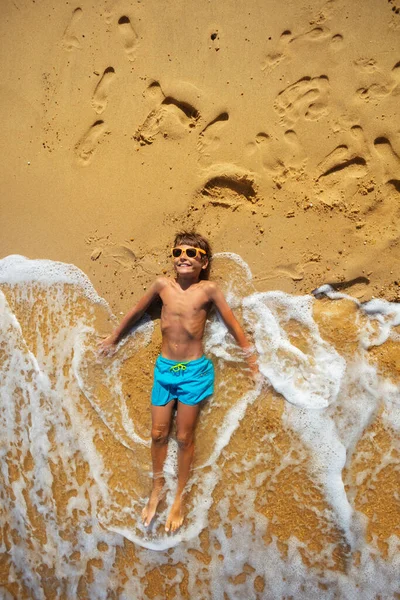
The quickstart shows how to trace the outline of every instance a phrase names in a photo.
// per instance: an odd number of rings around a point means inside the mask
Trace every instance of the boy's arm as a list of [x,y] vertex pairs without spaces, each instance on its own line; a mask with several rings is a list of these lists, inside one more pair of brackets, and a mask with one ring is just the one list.
[[164,278],[161,277],[156,279],[147,292],[146,292],[132,309],[126,313],[120,323],[110,335],[99,344],[100,348],[99,353],[106,355],[112,353],[119,342],[130,330],[133,326],[143,315],[146,310],[159,294],[164,284]]
[[228,304],[222,292],[215,283],[210,282],[210,299],[212,300],[221,316],[227,328],[244,352],[248,364],[253,374],[257,374],[258,370],[256,360],[254,354],[254,348],[247,338],[242,328]]

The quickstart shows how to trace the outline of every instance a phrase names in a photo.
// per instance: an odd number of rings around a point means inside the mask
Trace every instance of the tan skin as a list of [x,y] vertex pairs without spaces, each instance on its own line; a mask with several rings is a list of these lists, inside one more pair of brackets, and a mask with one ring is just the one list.
[[[229,331],[247,355],[247,360],[253,376],[258,372],[255,357],[251,353],[251,346],[221,291],[214,282],[200,279],[201,272],[208,267],[208,259],[199,253],[192,259],[182,252],[180,257],[173,259],[177,279],[158,277],[148,291],[125,316],[116,330],[100,344],[100,353],[107,355],[113,354],[118,343],[141,317],[153,301],[159,297],[162,301],[161,324],[162,340],[161,355],[165,358],[179,362],[191,361],[203,356],[203,336],[208,313],[212,305],[216,307]],[[182,525],[184,517],[183,512],[184,489],[188,480],[194,452],[194,435],[195,427],[202,403],[193,406],[181,403],[178,398],[176,420],[178,448],[178,484],[175,498],[166,522],[165,528],[167,532],[174,532]],[[149,500],[142,513],[142,518],[145,526],[149,526],[155,514],[161,497],[164,484],[163,471],[174,404],[173,400],[164,406],[152,406],[152,443],[151,448],[153,467],[153,485]],[[185,249],[193,247],[183,244],[179,248]]]

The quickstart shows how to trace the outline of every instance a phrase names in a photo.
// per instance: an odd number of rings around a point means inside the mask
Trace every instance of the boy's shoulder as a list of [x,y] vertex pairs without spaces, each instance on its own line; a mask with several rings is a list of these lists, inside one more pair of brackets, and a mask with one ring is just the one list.
[[218,284],[214,281],[206,280],[202,280],[199,282],[204,290],[204,291],[210,295],[212,295],[219,289]]
[[171,277],[163,276],[165,275],[159,275],[161,276],[156,277],[153,284],[157,290],[161,290],[167,286],[170,285],[173,280]]

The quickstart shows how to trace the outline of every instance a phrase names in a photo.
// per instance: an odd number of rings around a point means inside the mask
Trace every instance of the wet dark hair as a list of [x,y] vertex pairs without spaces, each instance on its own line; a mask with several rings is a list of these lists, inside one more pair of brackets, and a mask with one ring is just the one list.
[[201,271],[200,279],[208,279],[210,271],[211,264],[212,252],[211,246],[209,242],[205,237],[198,233],[194,231],[180,231],[175,236],[174,243],[174,247],[181,245],[187,245],[200,248],[206,252],[206,256],[209,262],[207,268]]

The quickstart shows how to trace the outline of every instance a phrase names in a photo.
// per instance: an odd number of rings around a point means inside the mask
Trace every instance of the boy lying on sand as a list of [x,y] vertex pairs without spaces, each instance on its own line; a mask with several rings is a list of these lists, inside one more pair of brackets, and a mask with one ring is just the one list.
[[125,316],[115,331],[100,344],[100,353],[107,355],[113,354],[118,343],[141,317],[152,302],[158,297],[162,300],[161,322],[162,342],[161,353],[156,362],[151,400],[152,408],[152,439],[153,485],[149,500],[142,513],[144,525],[149,527],[161,498],[164,484],[163,471],[174,405],[177,401],[178,482],[176,496],[166,521],[165,530],[174,532],[183,524],[183,501],[184,489],[188,479],[194,451],[194,432],[197,419],[204,400],[214,393],[214,368],[212,362],[204,356],[202,343],[207,315],[213,303],[217,308],[226,326],[244,352],[252,374],[256,374],[257,368],[251,345],[217,285],[207,279],[212,250],[207,240],[196,232],[181,232],[176,235],[172,255],[176,278],[158,277],[147,292]]

